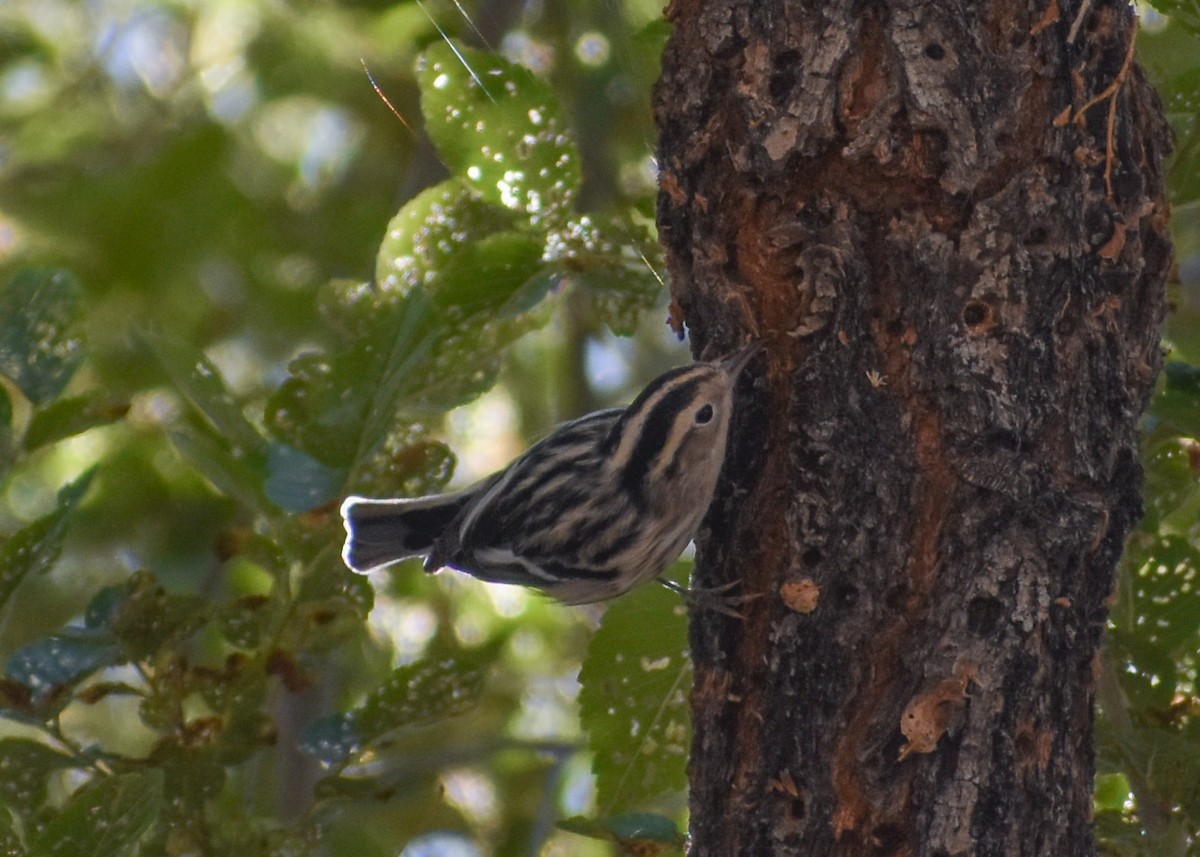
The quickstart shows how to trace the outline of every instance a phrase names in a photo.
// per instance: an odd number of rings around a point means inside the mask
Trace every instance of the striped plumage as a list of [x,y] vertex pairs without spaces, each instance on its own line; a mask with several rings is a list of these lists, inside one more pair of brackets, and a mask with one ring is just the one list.
[[343,558],[352,570],[364,573],[410,557],[426,556],[426,570],[451,567],[488,581],[536,587],[569,604],[609,599],[659,574],[686,547],[712,499],[724,456],[737,376],[760,347],[755,342],[724,362],[697,363],[669,371],[651,382],[627,408],[595,412],[562,425],[499,472],[466,489],[446,495],[396,500],[347,499],[341,508],[347,532]]

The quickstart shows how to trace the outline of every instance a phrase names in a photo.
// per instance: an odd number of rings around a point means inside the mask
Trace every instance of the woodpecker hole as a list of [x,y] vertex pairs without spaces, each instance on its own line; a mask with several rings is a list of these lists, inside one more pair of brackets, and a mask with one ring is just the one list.
[[927,45],[924,50],[925,55],[930,59],[935,61],[939,61],[945,58],[945,49],[939,44],[935,42]]
[[997,599],[990,596],[977,596],[969,602],[967,612],[967,621],[968,629],[973,633],[981,637],[987,637],[995,630],[1003,612],[1003,604]]
[[992,307],[985,301],[973,300],[964,307],[962,317],[964,324],[973,331],[977,331],[981,328],[990,327],[994,322]]
[[877,826],[872,830],[871,839],[871,854],[880,857],[889,857],[896,855],[909,853],[905,840],[906,839],[903,829],[899,824],[885,823]]

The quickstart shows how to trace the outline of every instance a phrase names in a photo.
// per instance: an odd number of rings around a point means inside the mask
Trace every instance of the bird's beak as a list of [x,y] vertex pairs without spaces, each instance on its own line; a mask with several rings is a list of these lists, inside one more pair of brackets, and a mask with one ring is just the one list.
[[732,376],[736,377],[755,356],[766,347],[765,340],[755,340],[744,346],[720,364],[725,371]]

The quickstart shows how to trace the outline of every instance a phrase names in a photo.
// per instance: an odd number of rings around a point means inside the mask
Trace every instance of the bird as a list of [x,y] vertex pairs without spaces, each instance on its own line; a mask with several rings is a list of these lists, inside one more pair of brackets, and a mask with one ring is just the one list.
[[668,371],[651,381],[627,407],[597,411],[560,425],[501,470],[464,489],[439,495],[394,500],[347,496],[340,509],[346,532],[342,559],[351,570],[363,574],[422,555],[429,573],[448,567],[489,582],[530,586],[568,605],[608,600],[656,577],[684,551],[712,501],[724,460],[738,377],[764,346],[758,339],[723,360],[697,362]]

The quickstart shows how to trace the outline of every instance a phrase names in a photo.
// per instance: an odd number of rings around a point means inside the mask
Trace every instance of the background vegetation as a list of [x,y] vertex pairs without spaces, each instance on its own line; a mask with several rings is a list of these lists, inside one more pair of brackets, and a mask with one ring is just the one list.
[[[657,0],[283,4],[257,0],[11,0],[0,7],[0,795],[0,852],[13,855],[226,854],[485,855],[610,853],[609,839],[671,849],[685,823],[686,691],[685,618],[677,596],[650,586],[602,610],[560,607],[525,592],[407,566],[366,580],[342,568],[336,504],[347,493],[417,495],[490,472],[554,422],[627,397],[659,370],[690,358],[670,332],[653,225],[655,174],[649,96],[666,30]],[[1147,515],[1124,560],[1103,664],[1098,823],[1111,854],[1188,854],[1200,829],[1200,594],[1197,522],[1200,498],[1200,136],[1200,18],[1191,2],[1163,3],[1145,14],[1139,55],[1158,83],[1177,137],[1172,177],[1181,274],[1169,327],[1170,364],[1146,424]],[[366,65],[398,116],[375,94]]]

